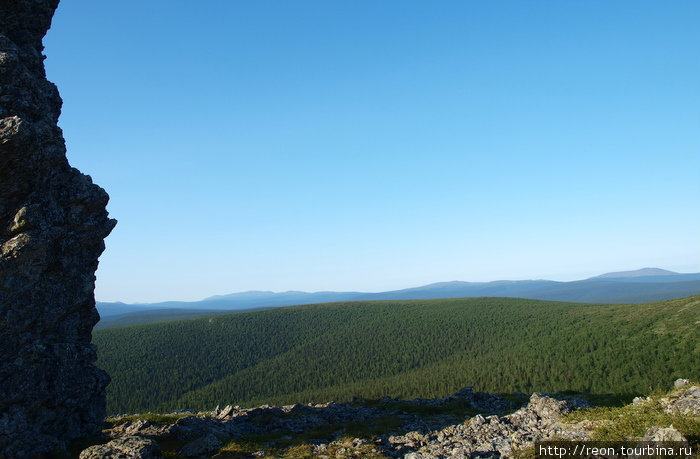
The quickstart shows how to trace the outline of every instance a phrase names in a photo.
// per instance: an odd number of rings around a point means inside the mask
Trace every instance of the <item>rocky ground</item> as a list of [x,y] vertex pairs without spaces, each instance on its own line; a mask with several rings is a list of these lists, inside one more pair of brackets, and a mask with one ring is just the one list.
[[[555,439],[582,440],[596,438],[597,429],[613,421],[597,418],[591,411],[591,419],[570,413],[593,405],[583,398],[558,394],[514,394],[502,397],[466,388],[449,397],[432,400],[398,400],[386,398],[377,401],[355,400],[351,402],[280,406],[264,406],[248,409],[230,406],[203,413],[174,413],[167,415],[136,415],[111,418],[102,444],[92,446],[79,453],[82,459],[114,457],[133,458],[181,457],[189,458],[210,457],[343,457],[434,458],[511,457],[532,448],[535,441]],[[670,419],[683,419],[685,431],[700,435],[700,386],[678,379],[675,391],[662,396],[635,399],[630,410],[656,411]],[[633,439],[684,440],[683,434],[669,424],[648,427]]]

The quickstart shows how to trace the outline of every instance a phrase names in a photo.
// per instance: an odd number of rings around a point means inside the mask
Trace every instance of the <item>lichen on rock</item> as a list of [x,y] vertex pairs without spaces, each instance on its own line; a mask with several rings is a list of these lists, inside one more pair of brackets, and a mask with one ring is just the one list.
[[79,459],[101,459],[105,458],[142,459],[158,459],[163,457],[160,447],[154,440],[139,436],[126,436],[115,439],[106,444],[92,446],[80,453]]
[[108,194],[88,177],[69,165],[61,129],[57,125],[62,103],[56,86],[46,79],[42,40],[50,25],[59,0],[0,0],[0,382],[0,453],[10,457],[35,456],[61,447],[71,439],[100,432],[105,412],[105,388],[109,381],[108,375],[94,366],[96,352],[91,343],[91,330],[100,317],[95,309],[94,286],[98,258],[104,249],[104,239],[117,223],[107,215]]

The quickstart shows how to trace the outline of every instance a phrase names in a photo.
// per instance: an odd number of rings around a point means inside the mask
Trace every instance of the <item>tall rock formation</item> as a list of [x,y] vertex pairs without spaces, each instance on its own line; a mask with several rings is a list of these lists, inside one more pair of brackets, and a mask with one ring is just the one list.
[[104,245],[103,240],[117,223],[107,217],[108,194],[68,163],[62,131],[57,125],[62,103],[57,88],[45,78],[42,40],[49,27],[59,0],[0,0],[0,457],[32,457],[61,448],[70,439],[99,432],[105,413],[105,388],[109,381],[108,375],[94,366],[96,352],[91,343],[91,331],[98,318],[94,298],[95,273]]

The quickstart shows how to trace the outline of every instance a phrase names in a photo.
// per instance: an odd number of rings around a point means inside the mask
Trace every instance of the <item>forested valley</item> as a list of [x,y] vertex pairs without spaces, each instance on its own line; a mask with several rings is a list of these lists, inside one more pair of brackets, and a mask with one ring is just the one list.
[[700,296],[654,303],[617,305],[568,303],[504,298],[358,302],[298,306],[206,318],[134,326],[94,331],[93,342],[98,346],[98,365],[110,373],[112,380],[107,392],[108,414],[185,409],[207,410],[226,403],[247,406],[381,397],[443,397],[465,386],[493,393],[571,390],[621,394],[647,393],[652,388],[664,388],[677,377],[700,378]]

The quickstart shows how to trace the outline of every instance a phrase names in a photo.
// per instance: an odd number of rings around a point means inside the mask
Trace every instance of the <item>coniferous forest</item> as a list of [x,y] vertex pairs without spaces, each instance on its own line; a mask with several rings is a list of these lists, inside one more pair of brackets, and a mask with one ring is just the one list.
[[405,398],[446,396],[465,386],[494,393],[570,390],[622,394],[648,393],[650,389],[665,387],[677,377],[700,379],[700,296],[654,303],[623,305],[582,304],[503,298],[487,298],[339,303],[288,307],[254,312],[94,331],[93,340],[99,352],[98,364],[112,376],[107,395],[109,414],[175,410],[185,408],[208,410],[219,404],[256,405],[350,400],[355,396],[374,398],[385,396]]

